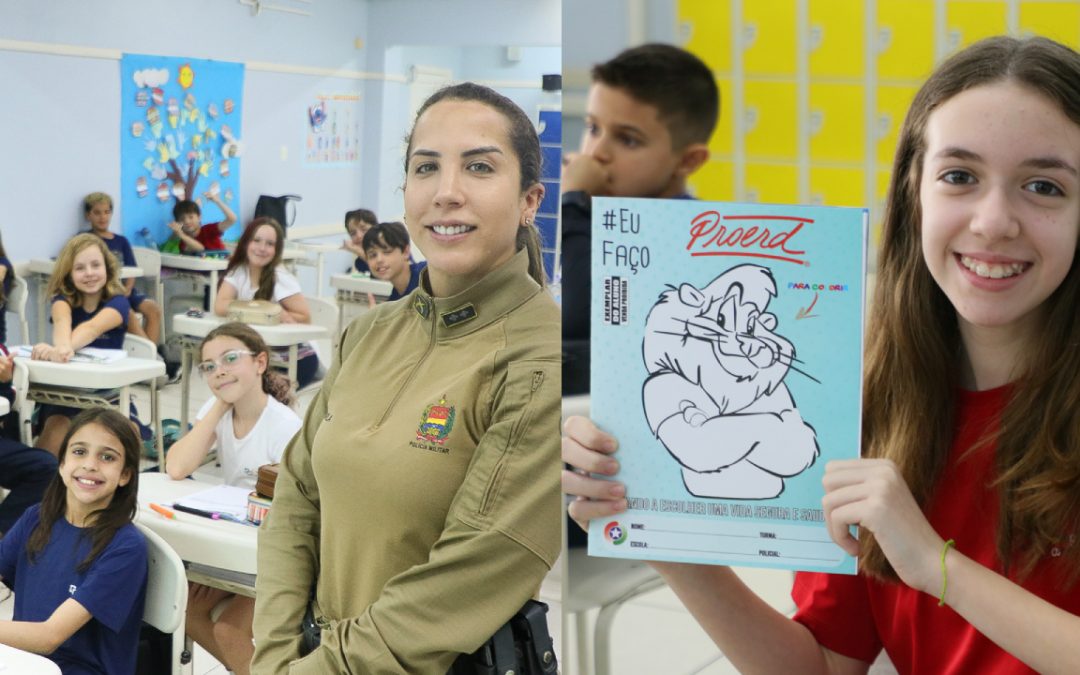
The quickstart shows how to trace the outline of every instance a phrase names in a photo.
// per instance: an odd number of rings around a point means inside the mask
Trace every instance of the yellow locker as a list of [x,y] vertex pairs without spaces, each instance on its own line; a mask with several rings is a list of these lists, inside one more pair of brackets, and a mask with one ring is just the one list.
[[734,113],[732,107],[732,86],[730,80],[717,80],[717,85],[720,91],[720,116],[709,143],[710,152],[714,155],[729,156],[733,151],[734,127]]
[[734,187],[734,165],[729,161],[715,161],[709,160],[700,169],[689,177],[688,182],[694,195],[700,199],[715,201],[733,201],[737,200]]
[[875,180],[876,186],[876,190],[875,203],[872,208],[871,217],[871,246],[875,248],[879,246],[881,241],[882,221],[884,217],[886,203],[891,175],[891,171],[887,170],[881,170],[876,172]]
[[865,40],[864,15],[864,0],[809,0],[810,43],[809,70],[811,77],[843,77],[862,78],[864,73],[864,48]]
[[878,0],[877,9],[877,69],[878,78],[885,80],[921,80],[931,73],[934,63],[934,0]]
[[1080,49],[1080,4],[1069,2],[1036,2],[1026,1],[1021,3],[1019,21],[1021,34],[1042,35],[1062,43],[1074,49]]
[[765,81],[747,81],[744,86],[745,113],[745,144],[747,156],[757,158],[795,160],[797,156],[797,126],[798,112],[796,102],[796,85],[792,83]]
[[[796,70],[796,29],[795,0],[752,0],[743,3],[744,36],[746,47],[744,55],[744,69],[747,75],[777,75],[794,77]],[[721,6],[728,3],[716,3]]]
[[867,206],[865,192],[863,184],[863,172],[857,169],[853,169],[826,167],[810,167],[810,204],[834,206],[863,207]]
[[950,0],[946,6],[946,31],[950,53],[986,37],[1007,33],[1007,8],[1004,0]]
[[811,84],[809,90],[810,116],[810,156],[812,161],[862,162],[865,155],[864,87],[852,84]]
[[731,71],[732,38],[731,27],[731,11],[729,3],[710,0],[680,0],[676,11],[679,29],[684,39],[683,46],[703,60],[713,71],[727,73]]
[[893,161],[899,131],[911,102],[918,88],[912,86],[902,86],[882,85],[877,88],[876,95],[875,137],[877,138],[876,149],[876,160],[879,164],[890,165]]
[[796,166],[789,164],[776,164],[748,163],[746,167],[745,185],[746,185],[745,201],[764,203],[787,204],[798,204],[798,189],[797,170]]

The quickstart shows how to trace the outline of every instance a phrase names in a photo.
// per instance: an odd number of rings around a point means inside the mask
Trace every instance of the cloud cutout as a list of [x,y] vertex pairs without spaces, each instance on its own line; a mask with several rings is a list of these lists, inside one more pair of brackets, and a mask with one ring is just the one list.
[[168,82],[170,74],[168,69],[145,69],[133,72],[133,79],[138,87],[158,87],[162,86]]

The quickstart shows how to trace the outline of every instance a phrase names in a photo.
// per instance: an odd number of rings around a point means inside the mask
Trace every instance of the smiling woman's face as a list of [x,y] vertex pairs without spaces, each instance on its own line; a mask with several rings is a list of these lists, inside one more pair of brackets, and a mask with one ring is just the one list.
[[532,219],[544,192],[541,186],[535,185],[522,193],[519,160],[510,142],[507,119],[496,110],[480,102],[448,99],[432,105],[418,120],[413,131],[404,190],[407,225],[413,242],[428,260],[429,280],[436,295],[452,295],[470,286],[514,255],[518,228],[527,218]]

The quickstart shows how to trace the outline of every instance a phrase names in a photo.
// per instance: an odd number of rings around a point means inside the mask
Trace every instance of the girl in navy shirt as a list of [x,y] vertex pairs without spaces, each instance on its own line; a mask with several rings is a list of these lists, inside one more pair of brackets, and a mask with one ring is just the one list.
[[0,580],[15,592],[13,621],[0,621],[0,643],[51,657],[65,675],[103,674],[120,675],[135,673],[139,631],[144,608],[147,573],[146,541],[131,522],[136,510],[139,440],[126,418],[112,409],[96,408],[85,410],[74,418],[62,445],[59,468],[40,505],[30,508],[0,542]]
[[[48,288],[48,293],[52,298],[51,315],[53,326],[53,343],[37,343],[32,350],[32,359],[67,363],[77,350],[86,347],[122,349],[130,307],[119,279],[119,262],[108,251],[102,239],[94,234],[85,233],[76,236],[67,243],[58,258]],[[37,445],[56,455],[76,409],[47,405],[41,408],[39,418],[44,424]]]

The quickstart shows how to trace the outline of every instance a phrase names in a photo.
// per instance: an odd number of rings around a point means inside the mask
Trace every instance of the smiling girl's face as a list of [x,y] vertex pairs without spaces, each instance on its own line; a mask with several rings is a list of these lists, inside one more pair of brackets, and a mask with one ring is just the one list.
[[85,296],[92,296],[101,292],[108,279],[108,272],[103,253],[98,246],[88,246],[74,256],[72,270],[70,274],[72,282],[76,289]]
[[1008,330],[1024,336],[1037,326],[1042,305],[1059,286],[1073,264],[1080,225],[1080,130],[1053,101],[1012,80],[971,88],[945,101],[928,118],[925,137],[925,157],[920,184],[923,257],[934,279],[956,309],[961,325],[982,330]]
[[88,423],[77,430],[70,439],[58,471],[67,490],[67,521],[78,527],[85,527],[87,517],[109,505],[117,489],[127,484],[131,479],[131,472],[124,469],[124,450],[121,441],[103,426],[96,423]]
[[226,336],[218,336],[203,344],[200,368],[208,385],[214,395],[229,404],[234,404],[254,390],[261,391],[262,376],[266,369],[268,357],[265,352],[253,356],[249,347],[237,338]]

